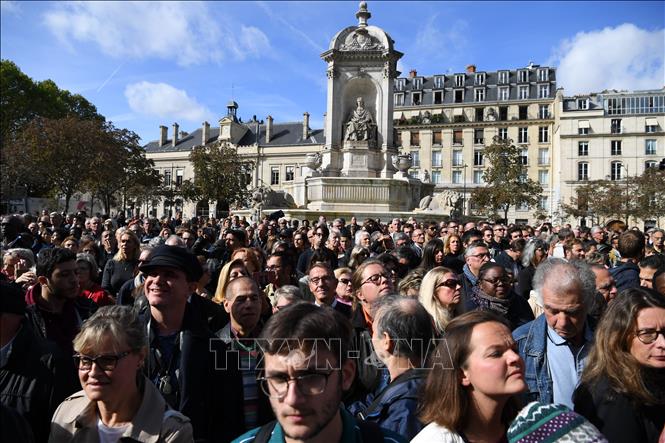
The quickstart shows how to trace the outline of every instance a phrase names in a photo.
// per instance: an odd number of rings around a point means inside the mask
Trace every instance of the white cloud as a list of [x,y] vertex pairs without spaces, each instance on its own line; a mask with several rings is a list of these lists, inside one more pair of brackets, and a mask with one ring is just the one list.
[[72,48],[72,42],[90,42],[96,44],[103,53],[119,58],[126,57],[135,58],[154,57],[173,61],[182,66],[204,63],[210,61],[218,62],[228,55],[241,60],[248,56],[259,56],[271,45],[266,35],[258,29],[233,23],[227,18],[214,18],[206,3],[198,2],[110,2],[60,2],[44,14],[44,22],[53,34],[63,43]]
[[21,9],[17,1],[2,0],[1,2],[0,0],[0,11],[4,14],[18,14],[21,10]]
[[548,62],[550,66],[557,65],[558,85],[564,88],[566,94],[598,92],[606,89],[631,90],[662,88],[665,83],[664,59],[665,55],[665,30],[661,29],[652,31],[641,29],[632,24],[623,24],[615,28],[607,28],[596,31],[578,33],[573,38],[562,41]]
[[416,35],[414,45],[407,52],[404,64],[409,64],[408,69],[417,69],[421,71],[429,71],[438,69],[445,64],[456,63],[460,56],[464,54],[469,45],[467,37],[468,33],[468,22],[458,19],[451,23],[440,19],[438,14],[433,14],[420,29]]
[[189,97],[185,90],[178,89],[166,83],[154,83],[144,81],[128,85],[125,90],[125,96],[127,99],[131,110],[140,114],[162,117],[167,117],[192,121],[202,121],[208,116],[212,114],[206,107],[197,102],[195,98]]

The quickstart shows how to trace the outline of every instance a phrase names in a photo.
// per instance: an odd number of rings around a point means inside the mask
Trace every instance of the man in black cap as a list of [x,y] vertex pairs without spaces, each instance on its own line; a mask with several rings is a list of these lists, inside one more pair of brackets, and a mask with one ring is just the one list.
[[[27,421],[31,428],[36,441],[41,442],[48,439],[51,418],[57,407],[66,397],[79,389],[71,359],[63,355],[56,345],[38,336],[25,319],[26,304],[21,289],[12,283],[1,281],[0,286],[0,350],[0,400],[1,404],[14,410]],[[21,441],[12,437],[12,433],[16,431],[5,427],[11,425],[3,422],[0,438],[5,441]]]
[[[146,374],[158,388],[169,405],[190,418],[193,426],[195,439],[214,441],[228,441],[242,432],[237,426],[241,421],[239,406],[242,400],[242,386],[232,385],[226,372],[234,369],[217,370],[225,367],[223,359],[225,355],[224,343],[218,340],[210,340],[214,337],[207,326],[202,298],[193,292],[203,272],[200,263],[194,255],[184,248],[164,245],[154,249],[149,261],[140,265],[139,269],[145,274],[144,291],[148,305],[142,314],[147,322],[150,339],[150,352],[145,367]],[[211,409],[212,404],[219,405]]]

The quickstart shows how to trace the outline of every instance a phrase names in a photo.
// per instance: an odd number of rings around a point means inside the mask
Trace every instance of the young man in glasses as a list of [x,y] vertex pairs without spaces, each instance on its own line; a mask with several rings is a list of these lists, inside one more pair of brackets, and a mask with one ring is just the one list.
[[255,429],[236,439],[237,443],[254,443],[294,441],[347,442],[406,441],[398,435],[382,429],[375,425],[359,421],[340,406],[344,391],[350,388],[354,380],[356,363],[349,356],[352,325],[340,314],[326,307],[321,308],[310,304],[297,304],[274,315],[263,330],[261,343],[264,353],[264,375],[258,379],[262,389],[269,398],[277,420]]

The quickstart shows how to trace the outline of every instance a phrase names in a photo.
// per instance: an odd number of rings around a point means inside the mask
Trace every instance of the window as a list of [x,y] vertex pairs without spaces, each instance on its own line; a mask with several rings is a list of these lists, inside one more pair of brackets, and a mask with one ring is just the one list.
[[462,182],[462,171],[456,170],[454,170],[452,176],[452,180],[453,184],[458,184]]
[[432,167],[441,167],[442,165],[442,155],[441,151],[432,151]]
[[271,167],[271,185],[278,185],[280,179],[279,175],[280,175],[279,167]]
[[518,143],[528,143],[528,127],[521,127],[519,128],[518,129]]
[[459,87],[463,87],[465,84],[465,75],[461,74],[459,74],[455,76],[455,86]]
[[463,154],[462,150],[454,150],[453,153],[453,166],[462,166],[463,164]]
[[433,145],[438,145],[438,146],[442,145],[442,132],[440,131],[435,131],[433,134]]
[[400,78],[395,80],[395,89],[399,91],[405,90],[404,89],[406,80],[404,78]]
[[475,150],[477,151],[474,151],[474,166],[483,166],[483,152],[479,150]]
[[539,105],[539,118],[542,119],[546,119],[550,118],[549,107],[549,105]]
[[[516,210],[519,211],[528,211],[529,207],[528,204],[524,203],[525,202],[521,202],[516,206]],[[516,224],[518,224],[524,225],[528,224],[528,221],[527,221],[523,223],[517,223],[519,221],[517,220],[516,220]]]
[[538,204],[539,209],[543,210],[544,211],[548,211],[549,209],[549,201],[547,196],[541,196],[539,200],[539,206]]
[[464,90],[455,90],[454,93],[454,102],[457,103],[462,103],[464,100]]
[[578,99],[577,102],[577,109],[580,110],[588,110],[589,108],[589,102],[588,98],[584,98],[582,99]]
[[413,89],[422,89],[422,78],[414,78],[413,81]]
[[483,144],[484,142],[484,129],[474,129],[474,144]]
[[395,93],[394,96],[394,102],[395,106],[403,106],[404,104],[404,93]]
[[615,181],[616,180],[621,180],[622,176],[621,174],[622,170],[622,166],[623,167],[621,162],[612,162],[611,165],[611,177],[610,175],[611,180]]
[[611,143],[611,155],[614,156],[622,155],[622,144],[621,140],[612,140]]
[[474,170],[473,177],[473,183],[475,184],[479,184],[483,183],[483,171],[478,170]]
[[658,162],[656,161],[646,161],[645,164],[645,169],[656,168],[658,167]]
[[538,81],[547,81],[549,80],[548,76],[549,72],[549,69],[545,68],[541,68],[539,69],[538,70]]
[[646,140],[645,141],[645,155],[656,155],[657,151],[657,140],[655,139],[648,139]]
[[285,169],[285,181],[293,181],[295,177],[295,170],[294,166],[286,166]]
[[540,148],[538,152],[538,164],[541,165],[549,165],[549,149],[547,148]]
[[420,164],[419,151],[410,151],[410,153],[412,157],[412,167],[415,168],[419,168],[420,166]]
[[587,162],[581,162],[579,163],[578,164],[578,181],[586,181],[589,179],[588,170],[588,166],[589,166]]
[[499,138],[503,140],[507,140],[508,138],[508,132],[507,128],[499,128],[498,130],[498,134]]
[[421,104],[422,97],[422,93],[420,92],[412,92],[411,96],[412,100],[412,105],[416,106]]
[[539,184],[547,186],[549,183],[549,171],[545,170],[539,170],[538,175],[539,180]]
[[499,109],[499,119],[500,121],[504,121],[508,120],[508,107],[506,106],[500,106]]
[[485,83],[485,77],[486,79],[485,73],[476,73],[475,76],[475,85],[484,85]]
[[416,169],[417,170],[409,170],[409,177],[413,179],[419,179],[420,173],[420,171]]
[[578,156],[588,156],[588,145],[589,145],[588,141],[581,141],[579,142],[578,143]]
[[646,121],[645,128],[645,132],[648,133],[653,133],[658,132],[658,124],[656,119],[647,119]]
[[431,178],[432,183],[435,184],[439,184],[442,182],[442,178],[441,171],[432,171]]
[[172,172],[170,171],[164,171],[164,178],[163,183],[164,181],[164,186],[171,186]]
[[524,83],[528,82],[528,71],[526,70],[522,70],[518,71],[518,82],[520,83]]
[[528,165],[528,149],[526,148],[520,148],[519,150],[520,164],[524,165]]
[[589,127],[579,127],[578,130],[578,134],[581,135],[588,135],[589,133]]
[[546,85],[539,85],[538,90],[539,98],[548,98],[550,94],[549,92],[550,88],[549,84],[544,84]]
[[539,142],[541,143],[545,143],[549,142],[549,128],[546,126],[543,126],[539,127]]
[[522,100],[530,98],[529,97],[529,86],[527,85],[525,86],[519,86],[518,91],[518,98]]
[[526,105],[522,106],[519,106],[518,111],[518,118],[521,120],[527,120],[528,118],[528,106]]
[[434,104],[442,104],[443,102],[443,91],[434,91]]
[[501,101],[510,99],[509,98],[509,87],[499,87],[498,90],[498,100],[502,100]]
[[180,187],[181,186],[183,182],[184,170],[182,169],[177,169],[176,172],[176,181],[175,183],[176,187]]
[[509,71],[499,71],[498,74],[498,83],[501,84],[508,84],[509,82]]
[[444,86],[444,77],[442,76],[435,76],[434,79],[434,86],[437,88],[443,88]]
[[413,146],[420,146],[419,133],[418,131],[411,131],[410,134],[410,145]]
[[484,121],[484,108],[476,108],[475,111],[475,121]]
[[622,134],[621,119],[612,119],[611,122],[611,133],[614,134]]
[[462,145],[463,143],[463,132],[460,128],[460,130],[453,130],[453,144],[456,145]]

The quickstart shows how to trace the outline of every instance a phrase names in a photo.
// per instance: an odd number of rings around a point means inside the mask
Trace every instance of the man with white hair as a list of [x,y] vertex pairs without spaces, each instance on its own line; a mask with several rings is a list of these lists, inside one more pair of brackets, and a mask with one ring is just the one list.
[[543,403],[558,403],[573,408],[572,394],[577,385],[593,342],[593,327],[587,315],[593,309],[596,292],[595,275],[587,264],[578,261],[569,263],[562,259],[552,258],[545,261],[538,266],[533,281],[534,290],[541,299],[544,314],[513,331],[513,336],[518,345],[520,355],[525,363],[525,380],[529,389],[527,393],[528,401],[539,401]]

